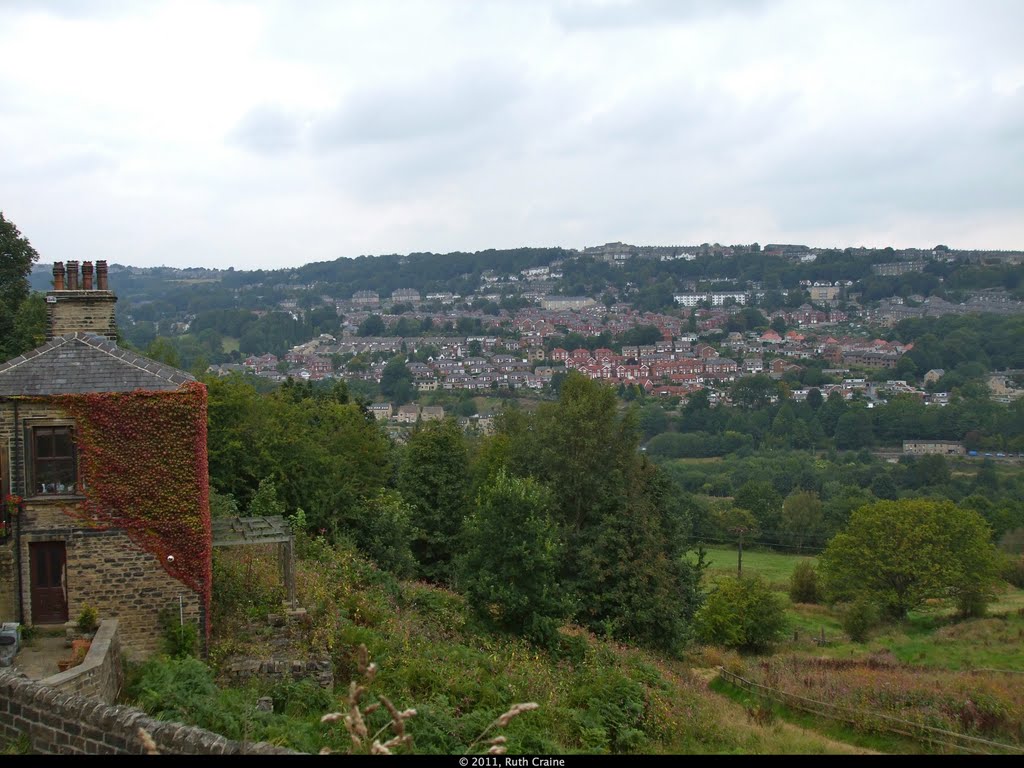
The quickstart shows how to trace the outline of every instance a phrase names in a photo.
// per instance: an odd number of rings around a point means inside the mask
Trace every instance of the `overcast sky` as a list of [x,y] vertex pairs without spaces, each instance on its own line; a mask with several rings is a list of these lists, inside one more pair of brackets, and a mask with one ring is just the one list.
[[658,245],[790,242],[828,247],[869,246],[1024,249],[1024,3],[1019,0],[906,1],[830,0],[369,0],[0,0],[0,210],[34,243],[43,263],[77,258],[140,265],[276,268],[357,255],[538,246],[581,247],[612,241]]

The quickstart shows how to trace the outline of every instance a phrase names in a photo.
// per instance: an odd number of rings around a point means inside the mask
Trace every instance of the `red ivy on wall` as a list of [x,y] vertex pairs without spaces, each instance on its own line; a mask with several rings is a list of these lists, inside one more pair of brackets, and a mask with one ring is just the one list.
[[53,400],[75,420],[75,437],[86,499],[80,510],[72,512],[97,526],[123,528],[132,541],[157,557],[165,571],[200,594],[208,618],[210,605],[212,578],[212,547],[207,456],[207,393],[204,385],[192,382],[174,391],[145,391],[60,395]]

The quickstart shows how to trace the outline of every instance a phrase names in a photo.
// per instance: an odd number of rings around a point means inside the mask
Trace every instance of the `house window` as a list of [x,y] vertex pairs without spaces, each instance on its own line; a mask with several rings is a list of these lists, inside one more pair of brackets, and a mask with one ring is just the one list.
[[34,495],[51,494],[64,495],[77,493],[77,470],[73,431],[70,426],[33,427],[31,431],[32,459],[30,492]]

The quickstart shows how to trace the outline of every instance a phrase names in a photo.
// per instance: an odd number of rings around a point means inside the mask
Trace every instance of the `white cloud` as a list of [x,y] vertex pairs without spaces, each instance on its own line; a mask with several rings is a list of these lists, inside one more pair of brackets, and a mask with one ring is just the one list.
[[1024,24],[1024,6],[1014,0],[911,2],[640,0],[564,0],[482,3],[448,0],[369,2],[197,0],[146,3],[0,0],[0,206],[48,260],[106,257],[140,265],[162,263],[274,267],[360,254],[546,245],[580,246],[612,240],[652,243],[785,241],[842,246],[862,243],[1022,248],[1024,240],[1024,56],[1016,38]]

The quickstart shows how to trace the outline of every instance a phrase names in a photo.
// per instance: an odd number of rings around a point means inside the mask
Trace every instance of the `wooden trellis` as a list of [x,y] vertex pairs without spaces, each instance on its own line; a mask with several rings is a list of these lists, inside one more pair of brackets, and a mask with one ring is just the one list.
[[214,518],[211,522],[213,547],[223,547],[277,544],[279,565],[289,604],[294,607],[296,603],[295,570],[294,537],[283,516],[264,516],[262,517],[246,517]]

